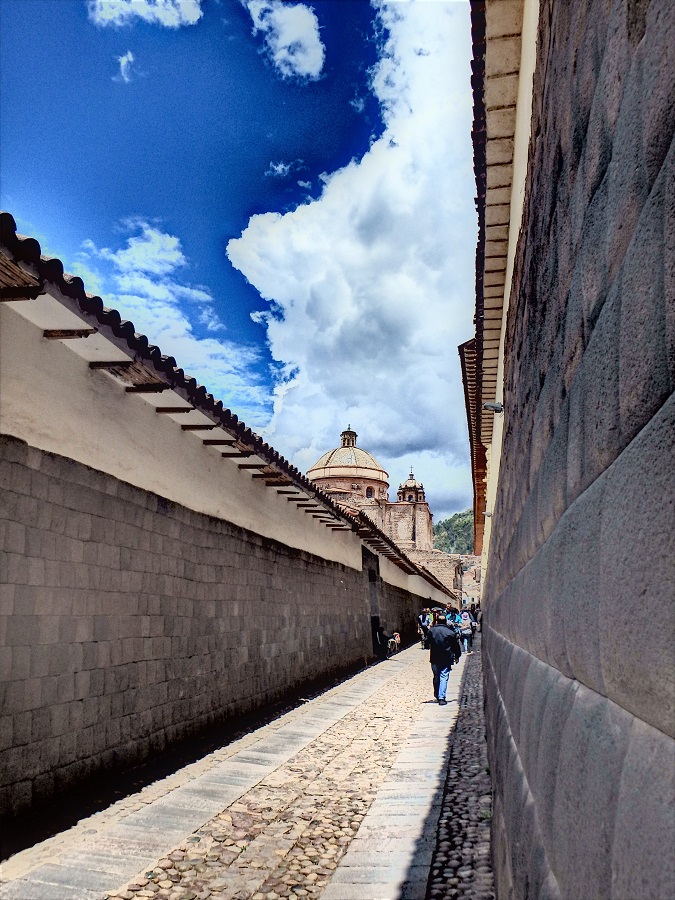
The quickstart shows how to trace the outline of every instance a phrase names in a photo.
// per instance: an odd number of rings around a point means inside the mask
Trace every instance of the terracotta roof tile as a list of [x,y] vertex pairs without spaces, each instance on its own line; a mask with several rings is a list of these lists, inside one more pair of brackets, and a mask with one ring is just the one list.
[[40,281],[34,276],[26,272],[14,262],[3,256],[0,259],[0,296],[3,300],[20,299],[27,299],[37,296],[40,291]]

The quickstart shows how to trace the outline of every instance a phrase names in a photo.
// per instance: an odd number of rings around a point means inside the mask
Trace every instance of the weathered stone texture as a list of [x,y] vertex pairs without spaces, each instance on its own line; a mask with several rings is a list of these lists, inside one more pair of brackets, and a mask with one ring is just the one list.
[[[416,563],[422,566],[438,578],[447,588],[461,593],[463,582],[462,564],[459,556],[449,554],[439,550],[427,550],[407,549],[407,555]],[[458,594],[455,600],[455,605],[461,605]]]
[[[304,553],[222,521],[201,515],[65,458],[39,451],[13,438],[1,437],[0,530],[2,600],[0,608],[0,806],[6,812],[20,812],[101,769],[132,764],[203,728],[276,700],[303,683],[342,671],[372,655],[369,574]],[[377,610],[385,627],[415,637],[415,616],[422,601],[375,578]]]
[[550,2],[541,3],[538,63],[534,81],[533,128],[523,230],[516,259],[507,333],[504,443],[485,595],[486,702],[495,793],[494,839],[499,898],[530,896],[660,898],[675,891],[672,855],[654,850],[675,844],[672,807],[675,800],[675,615],[674,611],[675,459],[675,146],[675,20],[669,0]]

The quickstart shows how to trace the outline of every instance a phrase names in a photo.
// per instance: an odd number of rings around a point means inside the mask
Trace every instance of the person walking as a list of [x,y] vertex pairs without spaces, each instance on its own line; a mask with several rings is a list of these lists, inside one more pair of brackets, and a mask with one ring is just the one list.
[[428,633],[428,639],[430,650],[430,662],[433,674],[434,695],[440,705],[447,705],[446,694],[448,680],[452,664],[461,657],[461,648],[454,630],[447,625],[445,615],[439,615],[435,624],[430,627]]
[[469,646],[472,646],[473,640],[472,620],[469,612],[466,608],[461,614],[461,618],[459,626],[461,636],[463,645],[463,649],[465,653],[469,651]]
[[382,625],[378,622],[374,631],[374,639],[375,653],[380,660],[384,660],[388,658],[389,654],[389,641],[393,636],[386,633]]
[[421,644],[422,649],[428,649],[428,631],[433,621],[433,618],[429,609],[430,608],[424,608],[422,612],[418,615],[418,632],[420,636]]

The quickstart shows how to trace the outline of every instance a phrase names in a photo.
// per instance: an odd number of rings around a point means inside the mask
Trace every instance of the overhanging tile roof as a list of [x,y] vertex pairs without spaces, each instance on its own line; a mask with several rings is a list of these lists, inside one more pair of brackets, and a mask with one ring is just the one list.
[[476,330],[474,347],[470,341],[460,346],[472,458],[474,501],[475,552],[480,553],[484,528],[485,499],[486,449],[492,442],[494,412],[483,409],[483,403],[496,401],[497,380],[509,237],[514,142],[524,0],[471,0],[471,25],[473,52],[471,81],[474,113],[472,134],[478,222],[478,237],[476,253]]
[[38,296],[41,290],[41,283],[37,278],[27,273],[5,256],[0,256],[0,299],[7,301],[8,300],[30,299]]
[[479,236],[476,259],[476,331],[478,363],[477,377],[481,399],[476,415],[480,418],[479,431],[481,441],[486,448],[492,441],[494,412],[483,409],[482,403],[495,401],[509,239],[516,111],[519,80],[524,0],[471,0],[473,54],[474,127],[472,132],[479,221]]
[[[410,560],[396,544],[362,513],[355,517],[347,514],[301,472],[249,428],[231,411],[179,367],[173,357],[165,355],[115,309],[105,307],[101,298],[87,293],[81,278],[66,274],[61,260],[44,256],[37,240],[17,234],[15,219],[7,212],[0,212],[0,285],[11,290],[0,298],[4,302],[35,299],[50,285],[56,288],[66,306],[84,322],[81,336],[94,331],[108,339],[129,361],[90,362],[90,367],[104,369],[124,383],[130,393],[170,391],[208,418],[240,456],[254,455],[260,459],[262,467],[256,466],[257,475],[272,487],[294,487],[311,498],[326,514],[326,527],[352,530],[364,541],[407,573],[418,575],[438,590],[447,593],[447,589],[433,575]],[[54,338],[65,337],[65,332],[54,332],[47,336]],[[213,442],[223,442],[214,437]]]
[[478,436],[479,420],[477,414],[478,402],[476,340],[472,339],[459,346],[459,351],[464,389],[465,403],[469,433],[474,502],[473,503],[474,527],[474,554],[481,555],[485,523],[483,514],[486,507],[486,451]]
[[[474,539],[474,554],[481,554],[485,524],[484,515],[486,507],[486,452],[482,437],[482,417],[483,389],[482,368],[484,333],[484,292],[486,280],[485,266],[487,166],[486,145],[486,116],[484,90],[485,78],[485,53],[486,37],[485,0],[471,0],[471,28],[473,51],[471,66],[471,83],[473,98],[473,116],[472,139],[474,150],[474,172],[476,184],[476,206],[478,221],[478,234],[475,264],[475,281],[476,309],[474,321],[476,329],[475,337],[459,346],[470,446],[473,488]],[[491,224],[494,210],[487,215],[487,225]],[[488,283],[495,276],[490,272],[487,276]]]

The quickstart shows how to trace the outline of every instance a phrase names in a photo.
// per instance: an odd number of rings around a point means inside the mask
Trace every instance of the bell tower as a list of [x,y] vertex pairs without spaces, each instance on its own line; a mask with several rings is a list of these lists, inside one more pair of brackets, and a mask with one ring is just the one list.
[[416,480],[411,466],[411,470],[408,479],[403,483],[399,485],[397,496],[399,502],[411,502],[415,503],[422,502],[426,502],[423,484]]

